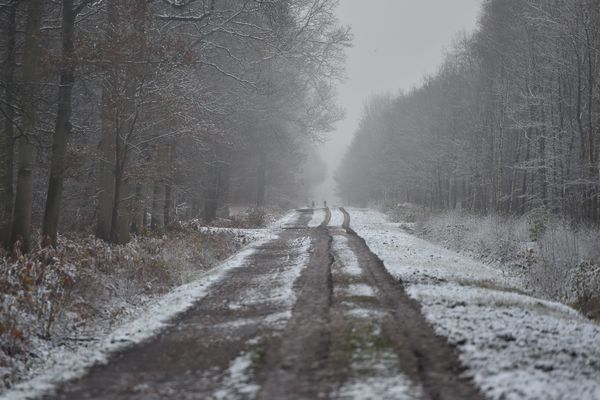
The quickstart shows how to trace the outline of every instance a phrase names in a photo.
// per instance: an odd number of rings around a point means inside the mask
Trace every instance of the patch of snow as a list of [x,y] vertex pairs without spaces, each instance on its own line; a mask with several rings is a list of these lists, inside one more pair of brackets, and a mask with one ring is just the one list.
[[252,353],[244,353],[233,360],[230,364],[227,372],[226,373],[227,375],[222,383],[222,388],[218,390],[214,393],[214,398],[218,400],[226,399],[245,398],[253,398],[261,387],[252,382],[249,372],[251,370],[253,362],[252,357]]
[[357,258],[350,248],[348,244],[348,240],[346,236],[340,235],[333,235],[332,248],[340,262],[338,263],[344,274],[356,277],[362,276],[362,270],[360,266]]
[[523,285],[516,277],[508,276],[493,268],[402,232],[382,214],[372,210],[350,209],[352,227],[367,243],[373,252],[381,258],[390,273],[403,281],[409,294],[421,303],[424,314],[439,334],[447,337],[450,343],[456,345],[463,363],[468,366],[475,381],[489,399],[592,399],[600,397],[600,349],[597,344],[600,339],[600,326],[586,319],[567,306],[521,294]]
[[352,308],[346,312],[347,314],[352,317],[365,319],[380,318],[386,315],[383,311],[375,309],[361,308],[356,308],[356,305],[348,302],[342,303],[348,305]]
[[371,400],[388,399],[398,399],[409,400],[422,398],[422,391],[418,387],[414,387],[410,381],[401,375],[390,377],[369,377],[359,380],[353,380],[343,385],[338,392],[336,398],[341,399]]
[[374,289],[369,285],[362,283],[352,284],[348,285],[344,288],[342,288],[343,293],[350,296],[355,296],[374,297],[375,293]]
[[273,223],[268,226],[269,229],[284,229],[288,227],[292,227],[297,224],[297,220],[299,217],[299,213],[294,210],[295,211],[291,211],[286,214],[281,218],[277,220]]
[[331,227],[338,227],[338,228],[343,226],[344,218],[344,216],[342,212],[339,208],[331,208],[331,219],[328,226]]
[[326,214],[325,209],[314,209],[313,212],[312,217],[308,224],[309,229],[310,228],[315,228],[319,226],[323,223]]
[[311,242],[311,237],[301,237],[288,242],[286,257],[280,261],[281,265],[278,272],[265,280],[264,276],[258,276],[248,283],[247,287],[242,293],[241,298],[235,300],[229,303],[228,307],[235,310],[255,306],[262,303],[277,304],[289,309],[295,303],[296,297],[295,293],[293,289],[294,283],[308,263],[310,254]]

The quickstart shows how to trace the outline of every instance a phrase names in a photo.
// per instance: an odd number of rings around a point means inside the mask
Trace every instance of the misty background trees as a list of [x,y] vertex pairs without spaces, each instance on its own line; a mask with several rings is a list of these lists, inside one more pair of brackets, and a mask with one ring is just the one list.
[[524,213],[534,210],[542,210],[594,223],[600,220],[599,184],[600,165],[600,3],[596,0],[569,0],[560,2],[544,0],[486,0],[476,33],[458,39],[437,74],[426,78],[422,86],[397,96],[378,96],[368,102],[356,136],[338,172],[337,179],[341,196],[348,202],[365,205],[370,202],[411,202],[437,209],[463,209],[481,213]]
[[322,179],[321,175],[306,168],[306,161],[316,158],[314,144],[342,115],[334,101],[336,81],[341,77],[344,48],[350,44],[349,29],[339,26],[333,11],[338,0],[165,0],[161,1],[67,0],[52,2],[37,0],[8,0],[0,3],[2,42],[1,108],[3,123],[0,139],[0,242],[8,247],[17,242],[27,251],[32,245],[32,229],[41,228],[43,244],[56,244],[58,230],[88,229],[93,226],[97,237],[115,243],[126,243],[131,233],[138,233],[148,227],[159,231],[176,219],[201,216],[210,221],[229,203],[288,206],[305,195],[311,179]]

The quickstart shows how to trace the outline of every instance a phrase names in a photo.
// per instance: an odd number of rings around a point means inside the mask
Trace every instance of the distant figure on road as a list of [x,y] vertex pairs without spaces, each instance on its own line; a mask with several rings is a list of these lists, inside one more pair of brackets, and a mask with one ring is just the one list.
[[325,199],[323,203],[324,204],[324,208],[327,208],[327,202]]
[[314,210],[315,206],[315,203],[314,199],[311,203],[311,206]]

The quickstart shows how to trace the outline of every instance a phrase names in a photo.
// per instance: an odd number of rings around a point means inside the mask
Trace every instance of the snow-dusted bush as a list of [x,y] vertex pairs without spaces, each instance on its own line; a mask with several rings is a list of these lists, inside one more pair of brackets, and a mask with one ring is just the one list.
[[564,302],[578,304],[588,303],[600,300],[600,230],[581,226],[573,226],[563,221],[556,221],[548,224],[546,229],[537,242],[540,256],[540,260],[531,271],[531,276],[538,286],[546,295]]
[[422,220],[426,213],[425,209],[410,203],[393,203],[384,205],[387,213],[391,215],[394,220],[399,221],[406,223],[415,223],[420,220]]
[[458,211],[451,211],[438,214],[433,214],[419,221],[417,232],[428,239],[441,243],[452,249],[471,253],[488,262],[519,263],[523,255],[523,244],[527,242],[527,228],[522,219],[515,219],[499,216],[476,216]]

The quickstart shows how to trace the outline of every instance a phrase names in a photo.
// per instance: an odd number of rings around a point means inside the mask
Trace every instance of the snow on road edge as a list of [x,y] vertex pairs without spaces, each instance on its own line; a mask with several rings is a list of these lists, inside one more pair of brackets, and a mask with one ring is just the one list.
[[409,295],[420,302],[425,316],[439,334],[447,337],[449,342],[456,346],[462,362],[470,368],[469,372],[486,396],[491,399],[600,399],[600,350],[597,345],[600,338],[600,326],[586,319],[570,307],[557,303],[534,298],[523,293],[521,281],[496,269],[400,231],[397,224],[390,223],[383,214],[372,210],[350,209],[351,226],[367,243],[371,250],[381,258],[390,274],[403,282]]
[[[20,383],[4,393],[0,398],[7,400],[20,400],[36,398],[52,390],[60,383],[83,376],[92,365],[107,363],[111,354],[135,343],[139,343],[152,337],[168,326],[168,322],[177,315],[187,310],[196,302],[208,294],[210,287],[225,276],[230,271],[241,266],[246,258],[250,256],[261,246],[277,237],[277,233],[273,232],[254,242],[222,263],[204,274],[194,282],[180,286],[151,304],[138,319],[126,323],[115,330],[97,344],[77,352],[68,352],[55,354],[49,367],[38,375],[29,380]],[[281,227],[298,217],[297,213],[289,212],[273,228]]]
[[344,216],[342,212],[339,208],[332,208],[331,211],[331,219],[328,225],[330,227],[338,227],[338,228],[342,227],[344,220]]
[[312,217],[309,223],[308,222],[308,227],[313,228],[319,227],[323,222],[325,218],[326,212],[325,214],[325,209],[314,209],[313,212]]

